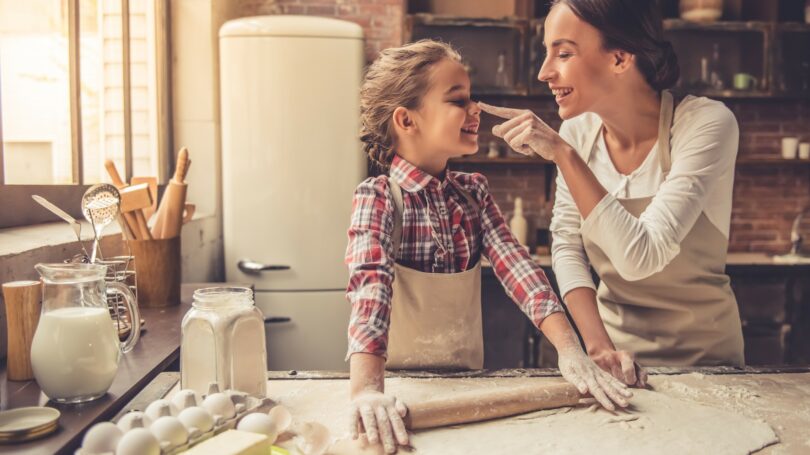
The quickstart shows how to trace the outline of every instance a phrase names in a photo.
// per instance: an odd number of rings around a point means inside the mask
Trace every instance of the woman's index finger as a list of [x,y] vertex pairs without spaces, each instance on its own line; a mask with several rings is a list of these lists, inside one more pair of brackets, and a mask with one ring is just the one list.
[[478,105],[483,111],[496,116],[506,119],[511,119],[520,115],[526,111],[517,109],[495,106],[489,105],[483,102],[478,101]]

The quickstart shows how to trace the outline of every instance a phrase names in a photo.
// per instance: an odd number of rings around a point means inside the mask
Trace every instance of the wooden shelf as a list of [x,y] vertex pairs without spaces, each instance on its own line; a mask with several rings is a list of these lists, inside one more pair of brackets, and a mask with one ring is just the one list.
[[794,159],[772,158],[739,158],[736,162],[737,165],[749,166],[752,165],[771,165],[794,166],[810,166],[810,159]]
[[663,23],[664,30],[670,31],[709,31],[732,32],[763,32],[768,29],[773,27],[775,23],[762,21],[727,21],[705,22],[693,22],[680,19],[665,19]]

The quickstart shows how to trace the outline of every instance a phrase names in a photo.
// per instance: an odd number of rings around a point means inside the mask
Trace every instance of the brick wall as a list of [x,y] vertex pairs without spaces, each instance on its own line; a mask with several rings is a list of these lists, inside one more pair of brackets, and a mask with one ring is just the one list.
[[365,49],[367,60],[372,61],[379,51],[386,48],[398,45],[402,42],[403,26],[405,11],[405,0],[243,0],[240,9],[240,15],[247,16],[273,14],[295,14],[334,17],[354,22],[362,26],[365,32],[366,42]]
[[[735,183],[730,248],[731,252],[751,252],[784,253],[790,248],[789,233],[793,219],[801,208],[810,206],[810,164],[785,163],[772,164],[738,164]],[[243,0],[240,10],[242,16],[266,14],[302,14],[335,17],[356,22],[364,28],[367,37],[366,56],[370,62],[381,49],[401,44],[406,0]],[[741,134],[739,158],[780,158],[781,138],[788,135],[797,135],[810,142],[810,101],[762,100],[725,100],[739,121]],[[512,209],[514,197],[522,196],[529,223],[535,226],[544,223],[543,217],[550,216],[553,200],[553,173],[543,166],[465,165],[460,170],[482,172],[488,177],[493,194],[504,212],[508,214]],[[485,101],[502,105],[532,109],[553,127],[560,127],[554,100],[547,98],[488,97]],[[482,128],[483,133],[489,131],[492,125],[486,115]],[[490,137],[482,133],[481,141],[484,148]]]

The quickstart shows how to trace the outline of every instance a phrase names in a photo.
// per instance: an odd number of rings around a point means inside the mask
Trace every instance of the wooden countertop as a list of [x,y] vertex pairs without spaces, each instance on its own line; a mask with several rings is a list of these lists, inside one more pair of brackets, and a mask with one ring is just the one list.
[[[810,263],[781,263],[775,262],[772,255],[768,255],[764,253],[729,253],[726,260],[727,267],[737,268],[738,267],[764,266],[779,268],[788,268],[792,267],[799,268],[806,268],[810,267]],[[551,268],[551,255],[532,255],[532,257],[542,268]],[[491,268],[491,265],[485,257],[482,261],[482,266],[486,268]]]
[[28,406],[47,406],[57,408],[61,413],[59,428],[56,432],[41,439],[19,444],[0,445],[0,453],[31,454],[72,454],[80,445],[85,430],[95,423],[112,419],[117,413],[160,373],[179,358],[182,318],[191,305],[191,297],[195,289],[216,284],[208,283],[189,283],[182,286],[180,305],[162,308],[141,308],[141,316],[146,322],[146,329],[141,335],[139,342],[131,352],[122,356],[117,374],[107,394],[102,398],[79,405],[62,405],[49,402],[34,380],[19,382],[7,380],[5,362],[0,369],[0,396],[3,410]]

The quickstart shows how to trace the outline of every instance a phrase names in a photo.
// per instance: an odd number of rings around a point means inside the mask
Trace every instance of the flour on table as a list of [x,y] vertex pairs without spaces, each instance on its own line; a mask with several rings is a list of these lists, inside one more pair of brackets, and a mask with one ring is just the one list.
[[[416,432],[411,435],[411,444],[419,455],[467,455],[472,453],[571,454],[659,454],[710,453],[720,455],[749,454],[778,441],[776,434],[767,423],[724,410],[673,397],[663,393],[645,390],[634,390],[630,410],[611,413],[601,408],[590,413],[587,404],[579,407],[548,410],[498,420]],[[288,408],[297,421],[316,421],[328,426],[334,440],[346,437],[349,425],[348,410],[348,386],[346,381],[319,380],[315,381],[276,381],[269,390],[269,395]],[[406,403],[449,397],[454,394],[478,389],[487,390],[536,384],[540,381],[550,384],[560,381],[546,378],[411,379],[391,378],[386,381],[386,390],[402,399]]]

